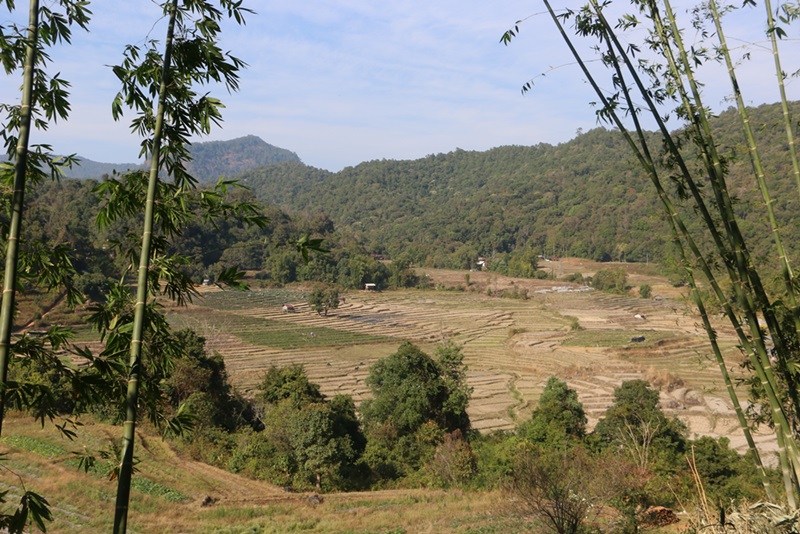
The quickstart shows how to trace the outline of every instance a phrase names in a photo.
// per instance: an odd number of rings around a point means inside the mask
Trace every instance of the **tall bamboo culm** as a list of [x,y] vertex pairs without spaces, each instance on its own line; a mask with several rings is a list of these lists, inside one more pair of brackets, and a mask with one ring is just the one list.
[[165,111],[165,104],[167,88],[170,81],[172,51],[178,0],[172,0],[169,5],[168,15],[169,19],[167,30],[156,114],[150,154],[151,160],[143,226],[142,245],[138,270],[136,298],[134,306],[134,320],[130,351],[129,372],[122,440],[121,459],[116,500],[114,527],[114,533],[126,533],[132,474],[135,432],[142,348],[145,314],[148,296],[148,273],[150,266],[150,251],[153,233],[155,196],[159,177],[160,152]]
[[[143,52],[139,46],[127,46],[123,63],[112,68],[123,85],[112,105],[112,114],[117,121],[123,114],[123,107],[133,111],[132,130],[144,135],[141,153],[151,164],[147,177],[135,172],[99,185],[109,199],[98,217],[98,223],[106,224],[123,216],[139,215],[144,204],[140,252],[136,272],[136,284],[132,321],[129,315],[124,321],[130,321],[129,356],[114,528],[115,533],[127,532],[131,482],[133,474],[135,429],[140,410],[168,433],[189,428],[191,416],[181,407],[168,419],[158,408],[159,384],[147,381],[170,366],[181,349],[170,345],[167,323],[157,310],[156,296],[163,295],[180,304],[190,301],[194,290],[191,279],[180,271],[180,258],[174,258],[168,251],[169,239],[179,234],[192,216],[193,197],[199,199],[199,208],[210,217],[232,216],[240,220],[264,225],[264,217],[249,203],[231,203],[224,201],[225,189],[235,183],[221,180],[213,190],[195,196],[196,180],[186,172],[191,137],[209,134],[212,126],[220,124],[222,103],[208,94],[196,93],[196,87],[215,82],[230,91],[238,90],[238,72],[245,65],[242,61],[219,48],[220,20],[225,16],[244,25],[244,14],[252,12],[242,6],[242,0],[166,0],[161,5],[167,25],[163,50],[159,50],[156,41],[148,41]],[[116,341],[125,338],[116,330],[113,336]]]
[[19,134],[16,149],[16,158],[14,166],[14,176],[12,208],[6,252],[5,268],[2,301],[0,305],[0,435],[2,435],[2,425],[5,413],[5,389],[10,356],[11,334],[13,326],[17,277],[18,249],[24,203],[29,138],[30,134],[33,100],[33,81],[36,58],[36,45],[38,41],[39,13],[39,0],[31,0],[29,8],[28,41],[24,62]]
[[[13,170],[3,163],[2,180],[11,190],[10,210],[8,214],[8,234],[4,235],[5,263],[2,301],[0,305],[0,435],[6,410],[9,404],[8,370],[13,351],[11,337],[13,327],[18,279],[22,276],[34,283],[48,285],[63,285],[74,271],[68,257],[57,251],[46,262],[51,269],[49,273],[20,274],[21,243],[26,189],[46,178],[48,168],[53,179],[58,178],[61,168],[71,166],[75,156],[55,158],[48,153],[49,146],[40,144],[30,148],[32,129],[46,130],[50,122],[68,118],[70,108],[67,89],[68,83],[56,75],[48,76],[44,70],[50,59],[45,49],[58,43],[71,43],[71,28],[76,25],[86,30],[91,13],[85,0],[56,0],[43,7],[38,0],[29,0],[28,7],[27,27],[18,27],[12,23],[2,27],[2,67],[10,75],[22,70],[21,98],[19,106],[4,103],[0,104],[4,113],[0,134],[6,146],[6,156],[13,164]],[[67,301],[74,303],[81,298],[72,288],[66,287]],[[14,2],[8,0],[4,2],[9,11],[14,11]],[[35,260],[36,252],[28,252],[30,262]]]
[[[693,22],[713,24],[708,34],[716,38],[715,50],[728,69],[733,95],[738,105],[743,135],[752,164],[754,188],[761,194],[775,249],[775,266],[784,281],[782,294],[770,295],[762,282],[762,275],[751,255],[739,226],[727,182],[727,163],[720,153],[709,122],[709,112],[702,98],[702,85],[696,77],[697,66],[710,60],[697,43],[687,48],[669,0],[633,0],[634,11],[621,16],[613,23],[605,18],[613,3],[593,0],[576,9],[556,12],[547,0],[542,1],[583,73],[601,101],[597,117],[619,129],[655,187],[665,213],[675,245],[710,342],[711,348],[769,498],[774,499],[776,494],[769,483],[736,390],[716,339],[716,333],[708,315],[706,298],[723,311],[735,331],[757,385],[756,390],[766,401],[769,418],[774,426],[784,489],[789,507],[796,510],[800,496],[797,434],[800,409],[797,379],[791,369],[798,363],[791,347],[799,346],[800,316],[794,273],[783,243],[758,148],[723,31],[723,14],[713,0],[706,0]],[[767,20],[782,99],[787,136],[795,177],[800,185],[800,166],[797,162],[777,46],[777,32],[768,6]],[[682,121],[701,165],[692,165],[673,130],[667,127],[664,115],[674,110]],[[711,236],[711,249],[697,244],[704,241],[692,233],[682,219],[699,213],[705,236]],[[588,58],[592,53],[577,50],[585,38],[592,42],[606,71],[591,70]],[[647,38],[632,43],[640,48],[629,48],[627,29],[646,27]],[[659,140],[644,131],[641,125],[645,119],[658,125]],[[695,280],[695,271],[701,272],[711,296],[704,297]],[[517,26],[502,37],[506,45],[520,31]],[[631,50],[648,49],[654,59],[646,60]],[[669,175],[680,187],[668,188],[661,177]],[[614,91],[601,90],[607,77]],[[565,22],[572,22],[574,35],[565,31]],[[533,88],[530,82],[523,87],[524,92]],[[735,298],[730,299],[725,287],[731,290]]]

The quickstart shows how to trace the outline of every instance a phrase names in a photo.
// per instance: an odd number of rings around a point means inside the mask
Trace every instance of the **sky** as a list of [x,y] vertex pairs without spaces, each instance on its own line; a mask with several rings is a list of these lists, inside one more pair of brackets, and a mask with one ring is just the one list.
[[[255,11],[242,27],[229,22],[223,26],[222,46],[249,64],[241,74],[239,93],[228,94],[218,86],[207,89],[225,103],[224,124],[204,140],[225,140],[253,134],[270,144],[296,152],[305,164],[334,171],[375,159],[413,159],[457,149],[484,150],[503,145],[557,144],[573,138],[577,132],[598,126],[590,102],[596,100],[539,2],[515,0],[405,0],[401,2],[377,2],[370,0],[252,0],[244,3]],[[71,118],[32,135],[32,143],[50,143],[57,154],[75,153],[98,162],[137,162],[140,139],[129,131],[130,115],[115,124],[109,109],[119,86],[109,66],[120,63],[126,44],[141,44],[147,39],[163,40],[165,26],[158,4],[144,0],[107,0],[93,3],[89,33],[76,29],[71,44],[52,48],[49,69],[71,82]],[[763,47],[763,29],[752,15],[728,19],[728,37],[739,54],[752,53],[739,69],[746,100],[750,105],[778,101],[769,51]],[[723,71],[706,70],[707,104],[720,111],[730,105]],[[0,83],[0,103],[18,103],[21,73],[13,73]],[[800,59],[796,42],[788,38],[782,50],[787,71]],[[522,18],[519,36],[507,47],[499,42],[501,35]],[[17,13],[0,13],[0,25],[24,17],[24,8]],[[534,90],[522,96],[520,87],[533,78]],[[797,83],[789,80],[790,98],[799,99]],[[689,26],[684,7],[678,11]]]

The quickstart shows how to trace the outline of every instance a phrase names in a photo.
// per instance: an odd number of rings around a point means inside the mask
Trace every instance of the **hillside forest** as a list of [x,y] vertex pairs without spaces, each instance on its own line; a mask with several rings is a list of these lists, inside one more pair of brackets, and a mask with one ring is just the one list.
[[[303,165],[300,161],[276,163],[229,175],[247,188],[230,191],[236,200],[258,201],[270,223],[266,228],[250,227],[234,220],[204,221],[198,218],[170,243],[171,250],[187,259],[186,271],[197,284],[230,266],[256,272],[259,279],[272,284],[311,281],[339,284],[342,288],[359,288],[369,281],[382,288],[415,286],[416,282],[408,266],[474,269],[482,257],[486,268],[504,275],[523,277],[544,276],[535,269],[547,257],[572,256],[602,261],[659,262],[669,276],[680,279],[663,217],[645,180],[615,132],[597,128],[559,146],[501,147],[485,152],[456,151],[412,161],[372,161],[334,173]],[[32,192],[28,214],[32,241],[55,245],[67,243],[74,249],[79,285],[83,288],[119,278],[124,259],[111,256],[109,243],[122,240],[131,221],[101,231],[93,222],[102,203],[95,189],[109,174],[82,181],[68,179],[45,183]],[[735,113],[732,109],[715,118],[715,128],[730,154],[730,173],[746,237],[755,245],[756,256],[769,255],[768,226],[760,217],[760,200],[745,184],[748,163],[734,156],[745,152],[736,130]],[[239,162],[235,166],[215,164],[232,173],[246,162],[258,162],[269,156],[248,157],[251,147],[263,145],[248,137],[234,142],[196,144],[194,166],[213,168],[214,159]],[[788,178],[773,184],[776,212],[793,256],[797,254],[796,213],[791,194],[781,194],[794,186]],[[780,150],[781,116],[778,104],[753,108],[751,120],[769,135],[764,137],[764,151]],[[313,255],[307,265],[298,251],[287,245],[307,235],[323,239],[331,254]],[[770,176],[788,176],[780,158],[769,158]]]

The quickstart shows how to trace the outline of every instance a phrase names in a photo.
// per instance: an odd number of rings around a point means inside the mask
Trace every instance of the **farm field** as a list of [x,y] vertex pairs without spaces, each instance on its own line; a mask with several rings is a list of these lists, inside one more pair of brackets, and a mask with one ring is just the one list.
[[[403,340],[410,340],[431,354],[439,342],[449,339],[463,346],[469,384],[474,388],[469,411],[474,428],[484,431],[509,429],[529,415],[549,377],[556,374],[577,391],[593,426],[612,401],[613,389],[626,380],[644,378],[660,389],[664,411],[682,418],[692,435],[727,436],[740,452],[745,445],[701,326],[677,289],[639,266],[631,266],[630,284],[651,283],[654,299],[641,299],[635,291],[627,295],[611,295],[552,280],[522,280],[481,272],[469,273],[469,287],[464,271],[423,270],[439,290],[412,290],[377,292],[350,291],[343,303],[326,317],[316,314],[306,305],[303,290],[267,289],[242,292],[211,290],[188,308],[173,310],[169,319],[177,326],[191,326],[207,339],[208,347],[223,355],[233,383],[246,393],[252,392],[270,365],[303,364],[311,380],[320,384],[324,394],[351,394],[358,403],[368,395],[365,379],[372,362],[393,352]],[[606,265],[580,260],[564,260],[547,265],[555,271],[589,274]],[[732,335],[721,322],[717,331],[730,368],[735,373],[740,359]],[[504,291],[527,295],[528,299],[491,297]],[[282,312],[284,302],[294,305],[294,313]],[[644,342],[630,342],[636,336],[644,336]]]

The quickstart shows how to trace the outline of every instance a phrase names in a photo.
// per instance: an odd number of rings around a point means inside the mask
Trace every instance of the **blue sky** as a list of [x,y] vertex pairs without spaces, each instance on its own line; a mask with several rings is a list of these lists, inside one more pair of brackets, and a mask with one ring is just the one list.
[[[295,151],[305,163],[334,171],[372,159],[411,159],[456,149],[483,150],[507,144],[526,145],[563,142],[596,125],[590,102],[595,99],[547,17],[539,14],[543,4],[528,1],[410,0],[383,3],[372,0],[252,0],[247,4],[256,11],[243,27],[225,24],[223,46],[250,64],[242,74],[240,92],[231,95],[211,89],[226,105],[223,128],[215,130],[208,140],[222,140],[253,134],[272,144]],[[138,0],[106,0],[94,3],[90,32],[75,31],[73,45],[54,48],[52,70],[72,82],[72,119],[35,134],[32,141],[51,143],[57,153],[77,153],[98,162],[127,162],[137,160],[139,139],[129,133],[128,120],[114,124],[109,108],[118,86],[109,66],[120,61],[125,44],[142,42],[146,38],[162,39],[164,25],[155,3]],[[753,57],[741,69],[747,101],[754,104],[776,101],[770,55],[758,45],[747,46]],[[729,20],[729,33],[748,42],[764,39],[761,27],[753,27],[753,16]],[[726,107],[724,77],[720,71],[707,71],[708,104],[718,109]],[[19,75],[0,84],[0,102],[18,102]],[[522,33],[508,48],[498,43],[500,36],[518,20],[532,15],[522,26]],[[531,94],[521,96],[520,85],[543,72]],[[784,60],[791,71],[796,44],[786,42]],[[796,83],[788,85],[797,100]],[[8,13],[1,14],[0,21],[9,21]]]

